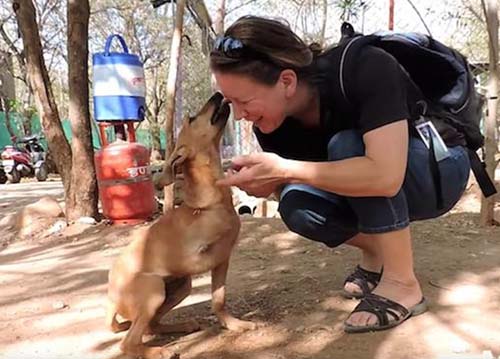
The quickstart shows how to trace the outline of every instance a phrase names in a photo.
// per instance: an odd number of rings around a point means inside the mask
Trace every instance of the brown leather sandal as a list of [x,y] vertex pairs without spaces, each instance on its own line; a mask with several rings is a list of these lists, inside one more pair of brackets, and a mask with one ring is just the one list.
[[[367,294],[371,293],[372,289],[376,287],[380,280],[382,273],[374,272],[366,270],[361,267],[357,265],[354,271],[346,278],[344,282],[344,287],[342,292],[342,296],[349,299],[356,298],[354,299],[359,299],[363,298]],[[354,292],[346,290],[345,285],[348,283],[352,283],[356,285],[360,288],[362,292]],[[372,286],[370,289],[370,285]]]
[[427,311],[428,307],[426,299],[422,297],[421,301],[411,308],[406,308],[400,304],[389,299],[369,292],[361,301],[352,312],[351,314],[358,312],[367,312],[373,314],[377,317],[377,323],[370,325],[357,326],[344,323],[344,331],[347,333],[361,333],[384,330],[392,328],[402,323],[410,317],[420,315]]

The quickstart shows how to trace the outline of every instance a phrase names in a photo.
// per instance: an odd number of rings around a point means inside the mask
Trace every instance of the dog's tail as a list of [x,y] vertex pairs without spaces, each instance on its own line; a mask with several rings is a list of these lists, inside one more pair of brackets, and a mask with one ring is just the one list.
[[129,329],[131,325],[131,321],[118,322],[117,317],[116,304],[110,300],[108,300],[108,305],[106,319],[106,324],[109,329],[114,333],[118,333]]

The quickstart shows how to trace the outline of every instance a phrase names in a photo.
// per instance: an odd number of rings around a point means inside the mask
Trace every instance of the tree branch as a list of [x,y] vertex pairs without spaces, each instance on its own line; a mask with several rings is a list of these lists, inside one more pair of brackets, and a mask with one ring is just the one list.
[[24,54],[21,53],[17,48],[14,43],[10,38],[3,27],[4,24],[0,24],[0,34],[11,52],[14,53],[18,60],[21,67],[25,68],[25,61]]
[[485,21],[480,15],[473,7],[470,3],[466,4],[464,0],[462,0],[462,4],[466,7],[466,9],[470,11],[473,16],[479,21],[481,22],[481,23]]
[[426,29],[429,35],[430,36],[432,37],[431,31],[430,30],[420,13],[416,6],[415,6],[411,0],[407,0],[410,5],[416,13],[422,23]]
[[239,4],[241,5],[236,6],[233,8],[227,11],[226,10],[226,15],[232,12],[232,11],[236,11],[238,9],[248,5],[252,3],[256,2],[256,0],[249,0],[249,1]]

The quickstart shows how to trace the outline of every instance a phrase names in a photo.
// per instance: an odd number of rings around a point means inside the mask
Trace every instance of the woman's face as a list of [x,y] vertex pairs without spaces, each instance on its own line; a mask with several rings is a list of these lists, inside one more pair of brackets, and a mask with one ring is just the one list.
[[231,102],[234,115],[236,120],[244,119],[253,123],[263,133],[270,133],[279,128],[286,116],[287,99],[289,98],[290,90],[286,79],[282,75],[274,85],[266,85],[258,82],[245,75],[229,73],[214,72],[214,76],[218,85],[219,89],[227,100]]

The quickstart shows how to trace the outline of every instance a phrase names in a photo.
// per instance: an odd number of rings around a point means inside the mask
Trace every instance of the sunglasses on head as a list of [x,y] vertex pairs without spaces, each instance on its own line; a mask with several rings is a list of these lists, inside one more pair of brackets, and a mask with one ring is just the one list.
[[216,38],[214,44],[213,51],[218,51],[223,53],[226,57],[239,60],[260,60],[276,65],[269,56],[246,45],[239,39],[228,36],[220,36]]
[[225,56],[233,58],[241,58],[245,51],[245,45],[238,39],[233,38],[228,36],[220,36],[216,38],[214,45],[214,50],[222,52]]

